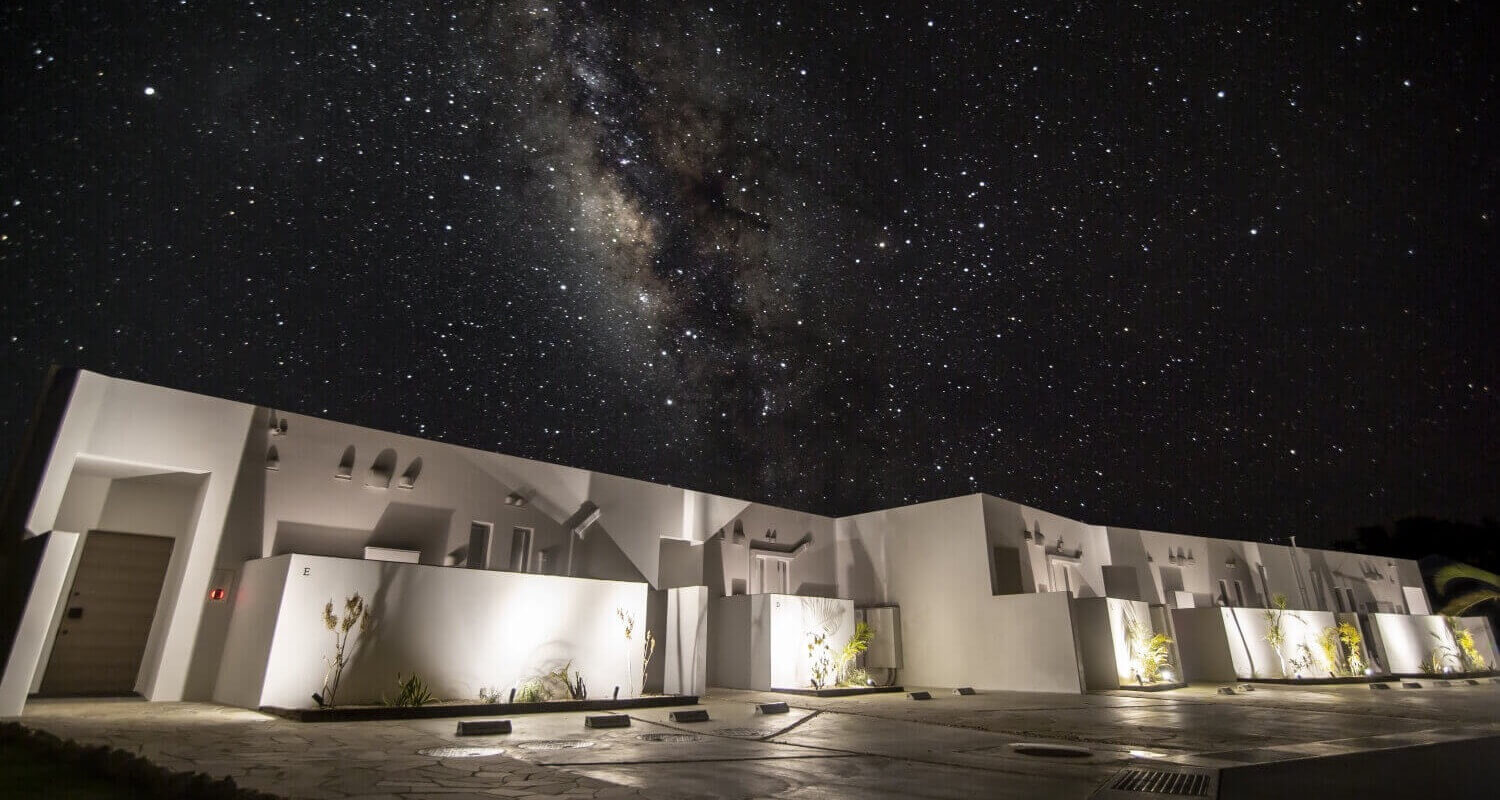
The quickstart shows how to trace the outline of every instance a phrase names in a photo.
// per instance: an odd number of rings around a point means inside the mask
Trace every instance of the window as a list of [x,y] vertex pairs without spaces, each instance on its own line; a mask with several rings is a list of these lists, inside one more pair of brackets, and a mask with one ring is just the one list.
[[777,593],[786,594],[790,593],[789,562],[787,558],[774,555],[757,554],[752,569],[752,593]]
[[1229,594],[1227,582],[1221,578],[1218,582],[1218,592],[1215,599],[1216,604],[1222,606],[1228,606],[1232,605]]
[[512,534],[512,543],[509,570],[515,572],[526,572],[529,566],[533,532],[532,528],[514,527]]
[[279,451],[275,445],[271,445],[267,452],[265,466],[267,470],[279,470]]
[[1233,581],[1236,600],[1236,605],[1240,607],[1246,607],[1245,596],[1242,582],[1237,579]]
[[356,450],[353,445],[349,445],[345,450],[339,462],[338,467],[335,473],[335,478],[343,480],[351,480],[356,456]]
[[471,568],[488,569],[488,556],[492,527],[491,523],[478,521],[471,521],[470,534],[466,565]]

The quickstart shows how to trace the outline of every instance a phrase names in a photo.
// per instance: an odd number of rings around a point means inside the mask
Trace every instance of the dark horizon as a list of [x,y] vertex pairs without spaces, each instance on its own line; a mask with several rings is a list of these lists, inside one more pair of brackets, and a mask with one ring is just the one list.
[[6,103],[0,137],[1,334],[0,464],[10,465],[49,362],[401,433],[837,516],[981,491],[1090,523],[1256,540],[1289,536],[1326,544],[1413,515],[1478,523],[1500,513],[1500,356],[1492,330],[1499,311],[1497,71],[1485,48],[1500,16],[1492,4],[1323,9],[1015,9],[976,16],[968,5],[836,14],[794,4],[716,3],[711,11],[652,2],[631,17],[570,2],[524,7],[454,3],[444,13],[271,2],[243,8],[13,8],[0,15]]

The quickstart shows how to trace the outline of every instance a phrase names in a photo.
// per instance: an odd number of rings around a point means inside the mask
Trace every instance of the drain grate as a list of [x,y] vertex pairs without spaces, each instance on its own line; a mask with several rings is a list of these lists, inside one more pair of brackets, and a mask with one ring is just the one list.
[[1009,746],[1014,752],[1031,756],[1063,758],[1085,758],[1093,755],[1090,750],[1080,747],[1041,743],[1016,743]]
[[1208,775],[1204,774],[1187,773],[1156,769],[1132,769],[1123,770],[1109,787],[1118,791],[1190,797],[1207,797],[1210,783]]
[[758,738],[768,733],[759,729],[749,728],[722,728],[713,731],[714,734],[723,736],[751,738]]
[[502,754],[504,749],[496,747],[473,747],[447,746],[445,747],[436,747],[419,750],[417,754],[439,758],[461,758],[494,756]]
[[646,733],[636,736],[640,740],[649,742],[666,743],[676,743],[696,741],[700,738],[698,735],[674,733]]
[[517,749],[541,751],[545,750],[559,750],[588,748],[594,746],[594,742],[585,740],[535,740],[527,742],[522,742],[515,745]]

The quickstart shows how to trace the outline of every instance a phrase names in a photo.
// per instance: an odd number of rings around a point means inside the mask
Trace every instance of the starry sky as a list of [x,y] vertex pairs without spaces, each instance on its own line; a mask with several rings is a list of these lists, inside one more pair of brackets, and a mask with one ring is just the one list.
[[10,460],[50,362],[501,452],[836,515],[983,491],[1091,522],[1254,539],[1301,534],[1316,542],[1413,513],[1471,519],[1500,512],[1497,224],[1500,163],[1494,2],[872,4],[782,2],[272,2],[28,3],[0,10],[0,274],[0,448]]

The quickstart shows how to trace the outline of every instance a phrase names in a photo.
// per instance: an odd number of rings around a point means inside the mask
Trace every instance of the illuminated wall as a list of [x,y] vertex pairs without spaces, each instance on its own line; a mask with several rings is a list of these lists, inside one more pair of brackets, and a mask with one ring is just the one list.
[[822,635],[828,651],[835,655],[854,634],[854,603],[848,600],[775,594],[755,594],[710,599],[709,634],[711,639],[709,673],[709,684],[731,688],[767,690],[774,688],[811,688],[813,658],[817,655],[808,651],[813,635]]
[[[507,691],[524,680],[571,662],[587,683],[592,697],[608,697],[619,684],[621,697],[635,696],[640,691],[642,635],[646,602],[646,584],[516,573],[458,569],[296,555],[286,555],[247,564],[214,699],[231,705],[301,707],[313,705],[310,694],[321,689],[325,656],[331,656],[333,636],[322,623],[323,605],[332,599],[338,612],[346,597],[358,591],[370,604],[375,627],[359,637],[337,697],[339,704],[379,701],[382,694],[395,695],[397,672],[420,675],[438,698],[448,699],[477,698],[481,686]],[[625,641],[615,609],[624,609],[638,620],[633,641]]]

